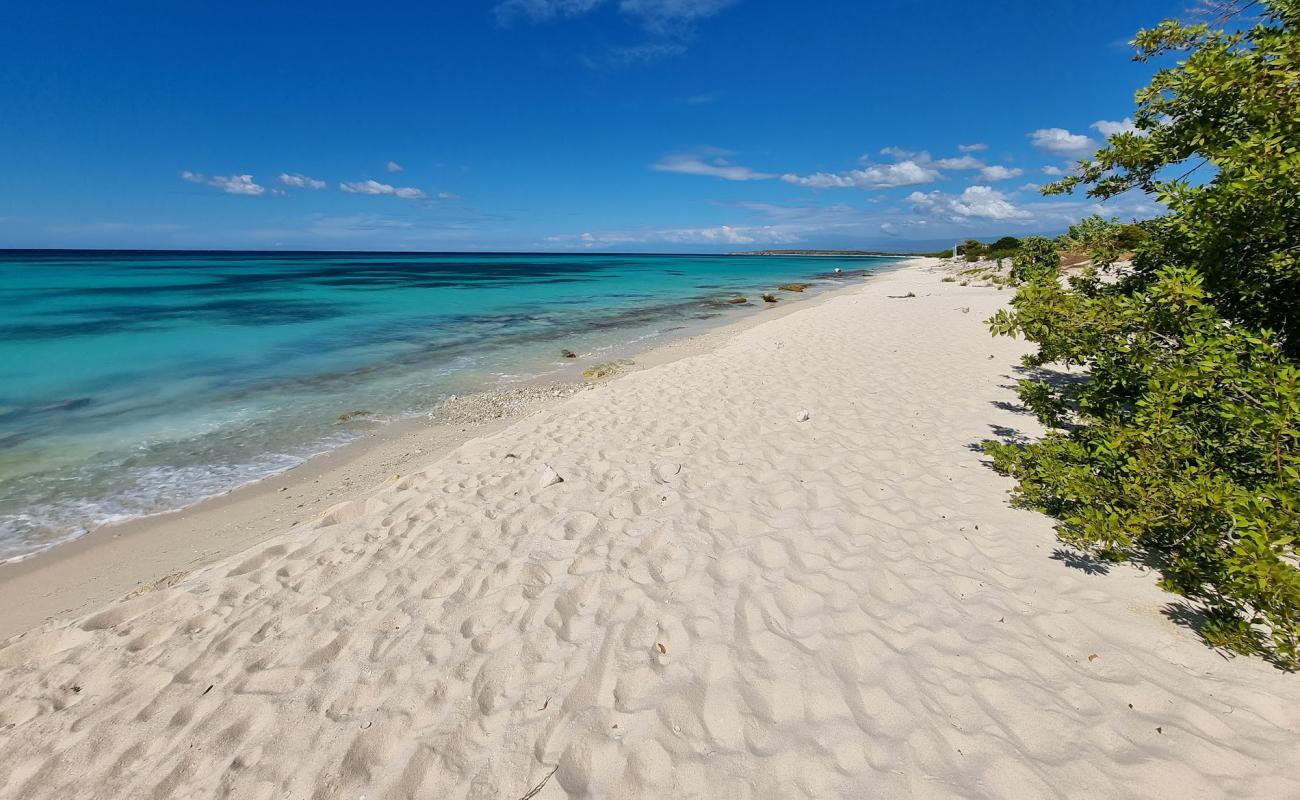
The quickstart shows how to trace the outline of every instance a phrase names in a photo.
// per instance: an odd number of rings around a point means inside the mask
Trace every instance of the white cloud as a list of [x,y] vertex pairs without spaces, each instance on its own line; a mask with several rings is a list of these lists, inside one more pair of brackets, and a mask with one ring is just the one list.
[[720,155],[710,157],[688,154],[670,154],[649,167],[656,171],[717,177],[732,181],[766,180],[775,177],[775,175],[761,172],[743,166],[731,164]]
[[780,179],[788,183],[815,188],[840,188],[857,187],[867,189],[880,189],[929,183],[941,177],[938,171],[913,160],[903,160],[894,164],[870,166],[842,173],[831,173],[819,172],[812,175],[783,174]]
[[1050,177],[1061,177],[1067,175],[1070,171],[1066,168],[1064,168],[1053,165],[1046,165],[1041,168],[1042,173]]
[[396,187],[371,180],[347,182],[340,183],[340,189],[345,192],[350,193],[372,195],[389,195],[407,199],[421,199],[427,196],[424,191],[413,187]]
[[[930,154],[926,151],[913,151],[895,146],[889,146],[881,149],[879,154],[891,157],[897,160],[914,160],[919,162],[928,163],[931,159]],[[870,160],[869,156],[864,156],[859,160],[867,164]]]
[[798,236],[780,226],[768,226],[720,225],[711,227],[647,229],[643,230],[554,235],[546,237],[545,241],[550,244],[568,247],[596,248],[638,243],[657,243],[715,245],[786,244],[798,241]]
[[279,180],[282,184],[298,188],[308,188],[317,190],[324,189],[327,185],[325,181],[316,179],[300,174],[280,173]]
[[1023,170],[1019,168],[1009,168],[999,165],[985,166],[980,170],[980,174],[983,179],[990,182],[996,182],[1017,177],[1023,174]]
[[579,57],[583,64],[591,69],[598,70],[608,67],[626,67],[672,57],[684,54],[687,49],[685,45],[674,41],[652,41],[630,46],[613,47],[596,56],[583,55]]
[[603,4],[604,0],[506,0],[497,5],[494,10],[501,23],[508,23],[520,18],[526,18],[535,21],[543,21],[557,18],[578,16],[586,13]]
[[450,201],[461,199],[459,195],[454,193],[442,191],[437,193],[437,197],[439,200]]
[[970,144],[962,144],[958,146],[959,151],[963,153],[980,152],[986,151],[988,149],[988,145],[983,143],[974,143]]
[[[617,6],[620,12],[638,22],[650,32],[665,35],[686,33],[693,22],[716,15],[737,0],[619,0]],[[493,9],[499,21],[505,25],[523,18],[537,22],[580,16],[606,4],[606,0],[504,0]]]
[[687,26],[698,20],[714,16],[737,1],[735,0],[621,0],[618,7],[622,13],[638,18],[647,29],[657,33],[665,33],[678,32],[683,26]]
[[395,173],[404,171],[403,166],[394,161],[391,160],[387,162],[386,167],[387,172],[391,173]]
[[973,218],[997,220],[1027,219],[1033,216],[1029,212],[1016,207],[1001,193],[987,186],[976,185],[968,187],[959,195],[950,195],[938,190],[929,193],[913,192],[907,199],[912,205],[913,211],[924,216],[947,218],[954,221],[962,221]]
[[1094,123],[1090,126],[1107,138],[1120,133],[1140,133],[1132,119],[1127,117],[1121,121],[1100,120]]
[[1034,182],[1027,182],[1018,187],[1018,191],[1038,192],[1042,189],[1042,185]]
[[254,182],[252,175],[248,174],[228,176],[207,176],[200,173],[195,173],[187,170],[180,173],[183,180],[199,183],[218,188],[227,193],[248,196],[256,196],[261,195],[266,192],[266,188]]
[[978,159],[968,155],[964,156],[945,158],[932,162],[935,166],[941,169],[968,170],[979,169],[983,167],[984,163]]
[[1046,128],[1036,130],[1029,134],[1032,144],[1043,151],[1063,156],[1079,157],[1090,155],[1097,147],[1097,142],[1083,134],[1074,134],[1063,128]]

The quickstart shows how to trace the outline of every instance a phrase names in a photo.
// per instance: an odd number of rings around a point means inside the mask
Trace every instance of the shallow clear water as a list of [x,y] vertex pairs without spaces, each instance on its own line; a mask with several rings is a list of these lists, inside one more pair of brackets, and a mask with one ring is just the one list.
[[[24,556],[113,520],[177,508],[284,469],[355,437],[374,422],[425,411],[445,396],[559,368],[559,347],[582,352],[625,346],[704,319],[744,313],[717,301],[799,279],[825,278],[837,264],[850,275],[891,265],[895,260],[725,256],[460,254],[56,252],[0,251],[0,561]],[[370,418],[339,419],[362,409]]]

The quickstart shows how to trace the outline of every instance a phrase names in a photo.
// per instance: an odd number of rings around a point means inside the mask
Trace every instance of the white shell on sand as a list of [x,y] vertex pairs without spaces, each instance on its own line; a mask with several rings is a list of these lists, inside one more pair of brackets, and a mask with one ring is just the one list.
[[563,482],[563,477],[558,474],[558,472],[548,464],[543,464],[542,468],[537,475],[536,486],[538,490],[544,489],[556,484]]
[[672,462],[661,462],[654,467],[654,472],[656,480],[660,483],[669,483],[676,479],[682,468],[680,463]]
[[808,410],[804,409],[799,411],[796,416],[796,421],[800,422],[804,422],[809,420],[811,415]]

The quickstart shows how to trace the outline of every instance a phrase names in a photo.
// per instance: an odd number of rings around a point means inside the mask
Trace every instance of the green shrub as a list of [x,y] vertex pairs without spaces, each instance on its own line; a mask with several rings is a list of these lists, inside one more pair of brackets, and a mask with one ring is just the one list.
[[1057,246],[1053,241],[1044,237],[1035,236],[1024,239],[1016,253],[1012,258],[1011,280],[1016,283],[1027,283],[1045,280],[1055,280],[1060,271],[1060,258]]
[[[1021,285],[1009,309],[989,320],[994,334],[1023,336],[1037,345],[1026,367],[1083,367],[1078,380],[1055,380],[1041,373],[1018,387],[1023,402],[1049,429],[1043,440],[1030,444],[986,442],[996,467],[1019,480],[1015,502],[1056,516],[1061,540],[1104,559],[1137,559],[1160,570],[1162,587],[1185,596],[1205,614],[1199,630],[1209,644],[1242,653],[1262,653],[1287,669],[1300,666],[1300,267],[1300,35],[1300,0],[1270,0],[1258,25],[1233,34],[1168,21],[1136,37],[1140,58],[1185,54],[1138,93],[1137,132],[1119,134],[1074,176],[1047,188],[1053,194],[1087,185],[1090,196],[1108,198],[1137,187],[1160,198],[1171,213],[1136,227],[1091,217],[1072,228],[1061,244],[1088,249],[1098,270],[1109,272],[1121,251],[1136,250],[1132,269],[1104,281],[1092,270],[1061,284],[1048,266],[1048,245],[1027,238],[1013,262],[1012,275]],[[1188,182],[1186,165],[1209,164],[1213,176],[1196,184]]]

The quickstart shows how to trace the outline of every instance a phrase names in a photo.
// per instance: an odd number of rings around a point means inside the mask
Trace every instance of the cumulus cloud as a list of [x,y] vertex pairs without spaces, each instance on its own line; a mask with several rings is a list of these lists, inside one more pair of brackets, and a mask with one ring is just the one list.
[[340,190],[349,193],[371,195],[390,195],[405,199],[421,199],[427,196],[421,189],[410,187],[396,187],[373,180],[349,182],[340,183]]
[[820,172],[805,176],[789,173],[781,176],[781,180],[791,184],[815,188],[840,188],[857,187],[867,189],[881,189],[930,183],[942,176],[938,171],[917,161],[909,159],[886,165],[873,165],[841,173]]
[[548,236],[545,240],[548,244],[570,247],[597,248],[639,243],[657,243],[713,245],[787,244],[798,241],[797,235],[777,226],[720,225],[709,227],[665,228],[630,231],[586,232],[579,234],[565,234]]
[[913,192],[907,199],[912,205],[913,211],[924,216],[945,218],[954,221],[963,221],[971,219],[1008,220],[1028,219],[1033,216],[1028,212],[1015,206],[1001,193],[987,186],[976,185],[968,187],[959,195],[951,195],[937,190],[929,193]]
[[394,161],[391,160],[387,162],[386,167],[387,172],[391,173],[395,173],[404,171],[403,166]]
[[252,175],[248,174],[225,176],[208,176],[186,170],[181,172],[181,178],[187,181],[206,185],[218,188],[227,193],[248,196],[256,196],[265,194],[266,188],[254,182]]
[[732,181],[745,181],[770,179],[776,176],[746,167],[729,163],[722,155],[700,155],[683,153],[668,155],[651,165],[651,169],[655,171],[716,177]]
[[1063,156],[1080,157],[1091,154],[1097,147],[1097,142],[1085,134],[1075,134],[1063,128],[1045,128],[1036,130],[1029,134],[1032,144],[1043,151]]
[[941,169],[966,170],[981,169],[985,164],[978,159],[968,155],[963,155],[965,156],[945,158],[934,161],[933,165]]
[[1134,122],[1131,118],[1127,117],[1121,121],[1100,120],[1094,123],[1090,126],[1107,138],[1120,133],[1140,133]]
[[308,188],[316,190],[324,189],[327,185],[325,181],[316,179],[300,174],[281,173],[278,180],[285,185],[297,188]]
[[963,153],[980,152],[986,151],[988,149],[988,145],[983,143],[974,143],[970,144],[962,144],[958,146],[959,151]]
[[980,170],[980,174],[983,179],[990,182],[996,182],[1017,177],[1023,174],[1023,170],[1019,168],[1009,168],[999,165],[985,166]]

